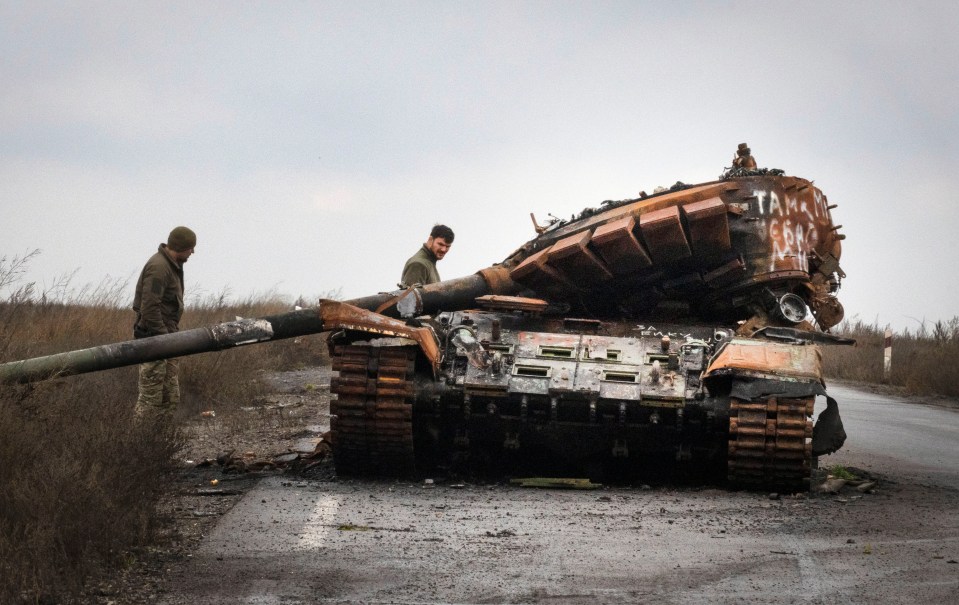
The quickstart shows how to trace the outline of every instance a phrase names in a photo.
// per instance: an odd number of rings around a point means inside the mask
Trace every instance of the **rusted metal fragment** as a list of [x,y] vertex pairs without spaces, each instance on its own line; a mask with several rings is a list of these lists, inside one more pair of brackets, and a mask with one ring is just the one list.
[[[829,252],[824,255],[817,254],[817,265],[816,272],[812,277],[812,282],[817,283],[828,280],[834,273],[838,273],[842,276],[846,275],[842,271],[839,265],[839,252]],[[834,248],[841,249],[841,242],[837,240],[834,244]]]
[[510,278],[510,273],[508,269],[500,264],[482,269],[477,272],[486,282],[488,286],[490,294],[499,295],[507,295],[512,294],[517,291],[518,287],[516,283]]
[[552,246],[532,255],[510,271],[510,278],[538,292],[549,292],[557,289],[568,288],[575,289],[572,283],[558,271],[547,264]]
[[604,281],[611,278],[612,274],[603,261],[588,246],[591,234],[589,231],[583,231],[558,241],[553,245],[547,262],[568,277],[571,281],[590,284]]
[[787,376],[794,379],[804,379],[822,382],[822,354],[818,346],[809,345],[784,344],[762,340],[752,340],[740,338],[733,338],[711,360],[706,372],[705,377],[722,373],[731,373],[736,375],[777,376]]
[[441,359],[441,354],[438,340],[434,332],[429,327],[412,327],[401,321],[394,319],[338,301],[325,299],[320,301],[320,314],[327,329],[345,329],[354,330],[389,336],[403,337],[415,341],[431,363],[434,369],[438,369]]
[[823,296],[816,296],[810,302],[810,306],[819,326],[823,329],[828,329],[840,323],[844,316],[844,308],[840,301],[834,296],[828,295]]
[[619,275],[630,273],[644,269],[652,265],[649,254],[637,238],[634,232],[636,221],[633,216],[628,216],[597,227],[590,241],[613,273]]
[[671,264],[690,257],[692,252],[684,233],[678,207],[665,208],[641,215],[640,220],[640,227],[643,238],[647,245],[651,257],[657,265]]
[[701,260],[708,260],[724,254],[729,251],[731,247],[726,205],[719,197],[687,204],[682,207],[688,227],[691,246],[694,255]]
[[517,310],[531,312],[542,312],[548,307],[549,303],[545,300],[532,298],[522,297],[491,295],[486,295],[477,298],[476,301],[481,308],[489,310]]
[[588,490],[598,489],[602,487],[602,483],[593,483],[589,478],[549,478],[533,477],[531,478],[518,478],[509,480],[511,484],[521,487],[548,488],[553,489],[565,489]]

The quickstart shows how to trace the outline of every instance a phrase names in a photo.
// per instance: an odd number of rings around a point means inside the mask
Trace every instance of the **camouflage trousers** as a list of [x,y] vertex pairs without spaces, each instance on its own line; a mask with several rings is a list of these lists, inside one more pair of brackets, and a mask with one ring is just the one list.
[[174,358],[143,363],[139,366],[138,395],[135,412],[137,417],[163,417],[170,418],[179,404],[180,398],[178,376],[178,361]]

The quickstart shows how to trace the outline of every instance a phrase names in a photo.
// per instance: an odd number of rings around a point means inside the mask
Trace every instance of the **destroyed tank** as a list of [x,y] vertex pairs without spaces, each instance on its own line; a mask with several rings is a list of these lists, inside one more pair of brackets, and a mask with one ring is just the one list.
[[[610,201],[542,227],[533,220],[536,236],[497,264],[465,277],[347,301],[323,300],[314,308],[0,365],[0,382],[22,382],[327,331],[332,360],[331,445],[338,475],[419,476],[439,471],[602,477],[670,477],[688,473],[752,489],[806,490],[818,457],[839,450],[845,438],[837,403],[825,393],[820,345],[852,343],[827,332],[844,317],[836,293],[844,276],[839,266],[842,236],[832,221],[826,196],[808,180],[757,167],[746,145],[741,144],[730,168],[716,181],[693,185],[681,184],[630,200]],[[812,425],[816,396],[824,397],[824,409]]]

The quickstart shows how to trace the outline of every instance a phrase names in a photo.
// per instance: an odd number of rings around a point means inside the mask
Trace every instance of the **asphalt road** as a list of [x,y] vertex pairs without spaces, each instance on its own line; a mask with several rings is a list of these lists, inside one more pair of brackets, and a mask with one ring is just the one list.
[[844,450],[819,462],[863,469],[881,480],[874,494],[862,494],[850,487],[836,495],[814,494],[784,497],[711,489],[623,488],[592,491],[537,490],[502,486],[394,483],[291,481],[287,476],[264,479],[224,516],[189,564],[175,570],[163,602],[172,605],[215,603],[286,604],[315,603],[825,603],[959,603],[959,410],[876,396],[847,388],[833,387],[850,437]]

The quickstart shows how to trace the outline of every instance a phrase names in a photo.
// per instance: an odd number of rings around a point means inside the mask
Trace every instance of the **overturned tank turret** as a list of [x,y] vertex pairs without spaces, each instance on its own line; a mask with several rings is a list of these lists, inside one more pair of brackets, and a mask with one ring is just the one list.
[[[324,300],[315,308],[0,365],[0,382],[19,382],[328,331],[334,376],[331,429],[334,463],[342,475],[411,475],[449,468],[502,473],[665,476],[692,471],[755,489],[805,489],[818,456],[838,450],[845,438],[836,402],[825,394],[820,345],[849,343],[828,333],[844,316],[836,294],[844,275],[839,266],[842,238],[825,195],[808,180],[759,167],[743,143],[731,167],[717,181],[694,185],[681,184],[634,199],[604,202],[567,220],[535,227],[536,235],[498,264],[463,278],[342,302]],[[813,426],[816,397],[825,406]]]

